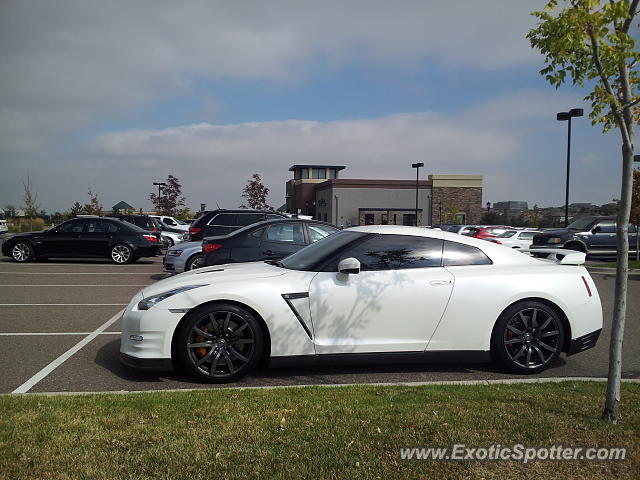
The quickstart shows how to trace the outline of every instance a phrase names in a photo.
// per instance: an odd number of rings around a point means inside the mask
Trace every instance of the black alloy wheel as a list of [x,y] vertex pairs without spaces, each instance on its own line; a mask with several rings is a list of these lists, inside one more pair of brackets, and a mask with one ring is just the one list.
[[244,376],[256,366],[263,354],[264,348],[264,337],[261,325],[250,312],[234,305],[220,304],[196,310],[182,326],[177,334],[177,353],[179,362],[192,373],[204,380],[214,383],[232,382]]
[[491,349],[492,356],[505,368],[516,373],[538,373],[549,367],[558,357],[562,350],[564,339],[564,331],[563,324],[558,314],[553,309],[546,305],[538,302],[518,302],[507,309],[500,317],[497,322],[492,336]]
[[186,262],[185,267],[185,271],[195,270],[195,269],[199,268],[199,263],[202,259],[202,255],[198,254],[193,256]]

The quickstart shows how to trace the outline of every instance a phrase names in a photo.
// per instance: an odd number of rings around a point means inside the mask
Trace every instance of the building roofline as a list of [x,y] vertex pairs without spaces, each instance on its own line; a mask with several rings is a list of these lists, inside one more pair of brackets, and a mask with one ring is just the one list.
[[289,169],[289,171],[294,171],[294,169],[299,168],[334,168],[338,170],[342,170],[346,168],[345,166],[335,165],[312,164],[311,164],[293,164]]
[[[374,187],[378,188],[399,189],[416,189],[416,180],[387,180],[365,179],[330,179],[316,185],[316,191],[331,188],[370,188]],[[418,188],[421,189],[431,188],[433,183],[429,180],[420,180],[418,183]]]

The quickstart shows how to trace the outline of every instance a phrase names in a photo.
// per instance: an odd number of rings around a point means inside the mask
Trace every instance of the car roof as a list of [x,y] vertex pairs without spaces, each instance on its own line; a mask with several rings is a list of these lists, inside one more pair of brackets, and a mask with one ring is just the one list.
[[265,227],[272,224],[285,223],[307,223],[323,225],[336,229],[339,229],[334,225],[329,223],[311,219],[305,219],[285,217],[283,218],[266,220],[254,223],[240,228],[226,235],[204,237],[203,241],[210,238],[229,237],[241,234],[247,231]]

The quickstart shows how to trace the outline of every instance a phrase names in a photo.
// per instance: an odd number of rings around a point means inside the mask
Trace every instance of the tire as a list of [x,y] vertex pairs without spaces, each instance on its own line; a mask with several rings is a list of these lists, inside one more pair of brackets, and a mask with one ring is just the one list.
[[564,340],[564,327],[561,318],[554,309],[543,303],[532,301],[521,301],[510,306],[501,314],[496,323],[491,337],[491,358],[504,368],[515,373],[521,373],[532,374],[541,372],[553,364],[561,353]]
[[167,242],[167,248],[170,248],[174,246],[175,244],[175,243],[171,237],[166,237]]
[[185,265],[185,271],[189,271],[198,268],[197,263],[201,260],[202,256],[201,254],[196,254],[189,258]]
[[212,383],[226,383],[238,380],[254,369],[261,359],[264,353],[265,336],[261,325],[252,313],[243,308],[228,304],[217,304],[195,309],[177,331],[174,345],[176,358],[187,371],[200,379]]
[[32,262],[35,258],[35,253],[32,245],[27,242],[18,242],[11,247],[11,257],[15,262],[22,263]]
[[132,249],[128,246],[124,244],[116,244],[111,248],[110,253],[111,262],[122,265],[131,263],[134,257]]

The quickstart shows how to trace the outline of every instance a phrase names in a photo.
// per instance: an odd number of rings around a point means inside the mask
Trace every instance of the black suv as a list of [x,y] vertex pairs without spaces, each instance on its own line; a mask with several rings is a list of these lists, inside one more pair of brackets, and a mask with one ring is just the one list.
[[202,240],[203,237],[210,236],[224,236],[242,227],[266,220],[288,218],[284,215],[276,212],[269,211],[242,209],[233,210],[217,209],[219,210],[207,211],[193,222],[189,228],[190,240],[193,241]]
[[114,217],[137,226],[142,229],[148,231],[152,232],[156,237],[160,245],[161,242],[161,227],[160,222],[153,218],[148,215],[118,215]]
[[[594,216],[578,218],[565,229],[549,230],[535,235],[530,249],[549,248],[564,248],[583,252],[590,256],[614,257],[617,251],[616,244],[616,217]],[[630,225],[628,229],[630,253],[635,251],[637,231],[635,226]]]

